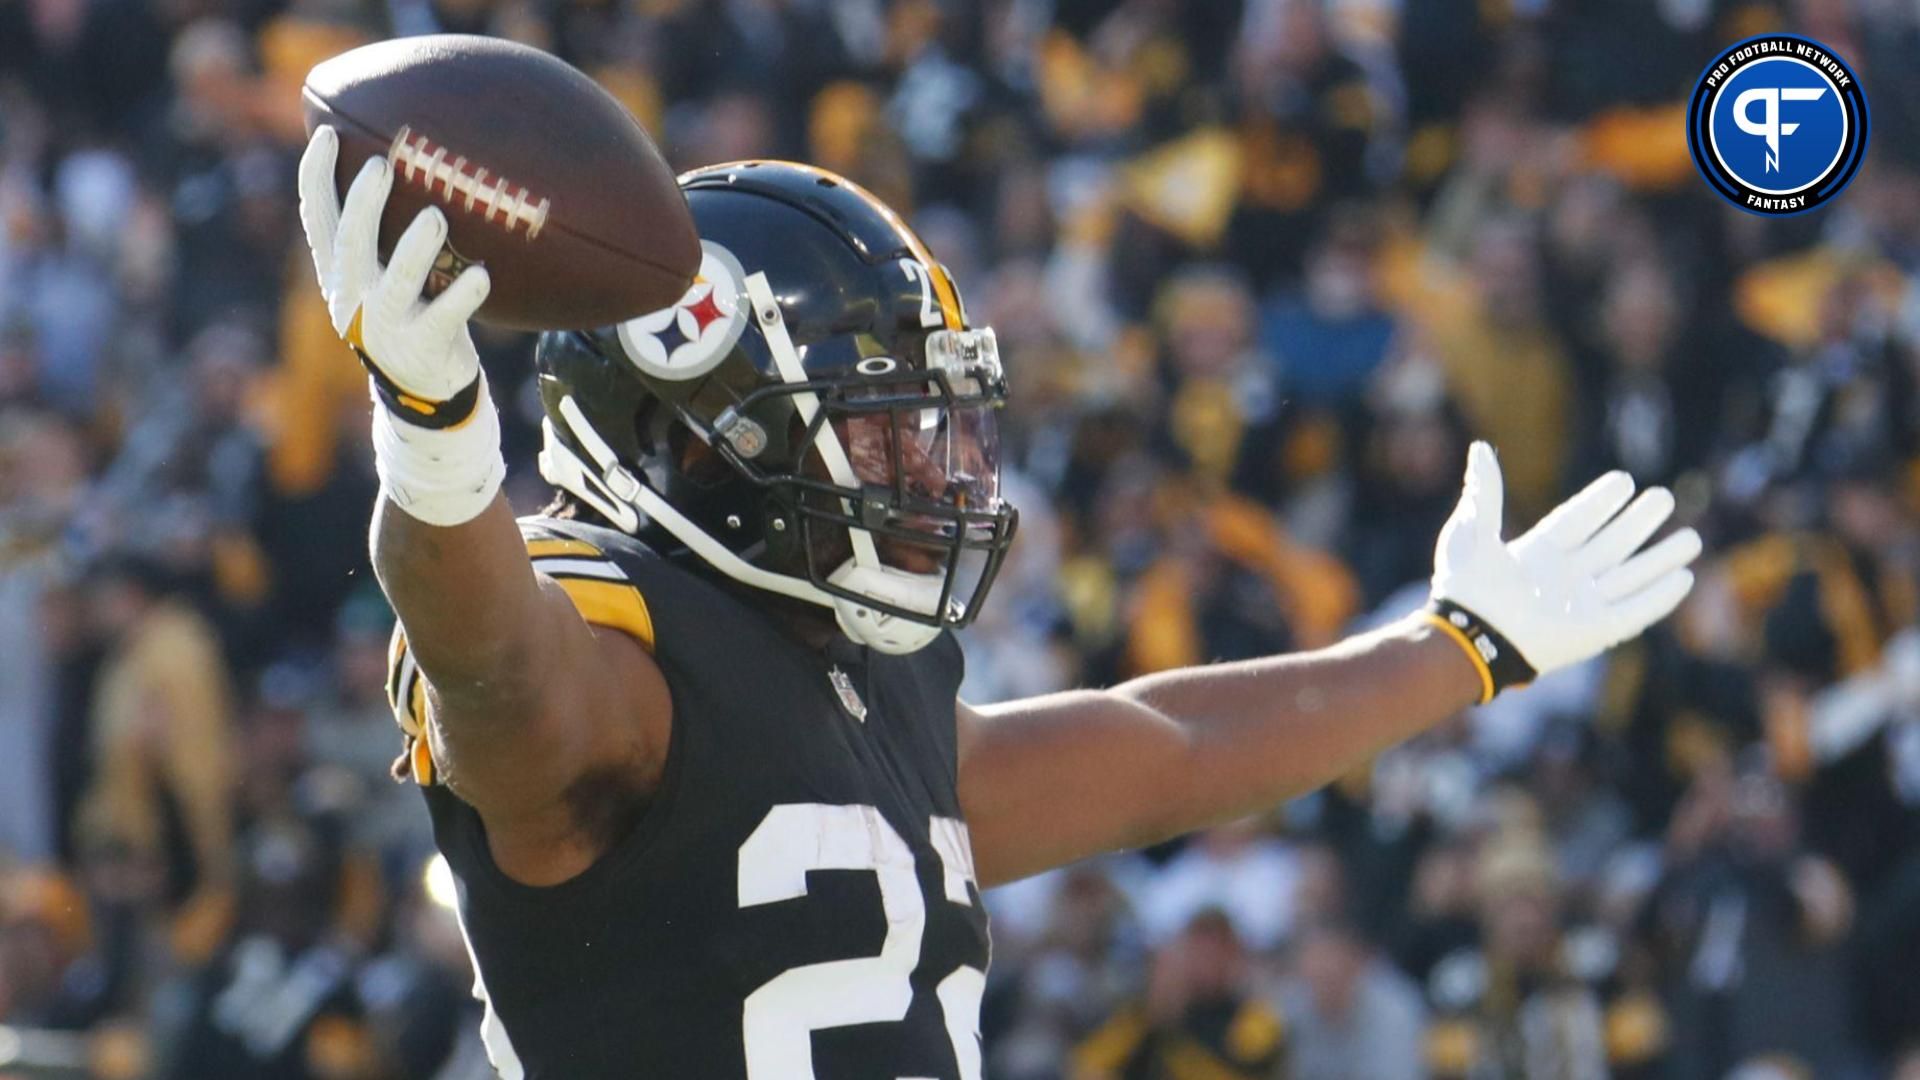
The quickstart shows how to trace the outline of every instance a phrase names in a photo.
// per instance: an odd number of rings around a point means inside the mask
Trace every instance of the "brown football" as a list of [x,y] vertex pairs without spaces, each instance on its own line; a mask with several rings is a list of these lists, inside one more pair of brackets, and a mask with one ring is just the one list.
[[449,222],[448,239],[429,290],[434,291],[470,262],[486,266],[492,291],[476,317],[495,325],[532,330],[603,326],[670,306],[686,291],[701,262],[697,232],[675,176],[645,131],[617,101],[583,73],[543,51],[506,41],[469,35],[434,35],[394,39],[350,50],[313,67],[302,90],[306,130],[329,123],[340,136],[336,183],[342,197],[368,156],[385,156],[394,167],[394,182],[381,224],[379,251],[383,261],[415,214],[428,205],[441,206]]

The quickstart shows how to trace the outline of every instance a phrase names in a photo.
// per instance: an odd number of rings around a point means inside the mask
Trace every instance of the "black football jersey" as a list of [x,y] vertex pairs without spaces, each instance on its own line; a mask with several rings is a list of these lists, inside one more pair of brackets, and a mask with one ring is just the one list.
[[630,632],[651,650],[673,696],[672,737],[661,786],[638,825],[582,875],[554,887],[531,887],[512,881],[493,864],[479,816],[438,782],[420,734],[425,705],[418,672],[397,632],[391,688],[442,851],[458,882],[458,912],[487,1008],[484,1035],[494,1065],[507,1080],[607,1080],[637,1078],[788,1080],[968,1080],[979,1077],[978,1013],[988,959],[988,932],[956,791],[955,705],[963,659],[950,633],[910,656],[886,656],[838,639],[824,651],[803,646],[743,600],[619,531],[538,517],[521,523],[536,568],[560,582],[589,621]]

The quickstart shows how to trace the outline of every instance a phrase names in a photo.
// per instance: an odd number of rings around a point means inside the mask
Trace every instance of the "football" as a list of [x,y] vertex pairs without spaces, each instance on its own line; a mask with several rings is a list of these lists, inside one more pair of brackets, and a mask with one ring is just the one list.
[[608,325],[674,304],[688,288],[702,257],[697,232],[673,172],[643,128],[614,98],[579,70],[540,50],[498,39],[464,35],[432,35],[386,40],[334,56],[311,69],[301,92],[307,132],[328,123],[340,137],[336,184],[342,196],[369,156],[385,156],[394,169],[394,182],[381,224],[380,253],[384,261],[408,224],[426,205],[440,206],[449,221],[448,238],[427,291],[435,292],[471,263],[486,266],[492,291],[476,318],[495,325],[526,330],[573,329]]

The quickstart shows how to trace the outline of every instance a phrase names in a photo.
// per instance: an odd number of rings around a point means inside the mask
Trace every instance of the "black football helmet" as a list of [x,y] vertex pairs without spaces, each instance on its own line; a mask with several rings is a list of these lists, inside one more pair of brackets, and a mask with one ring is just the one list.
[[544,334],[535,357],[546,415],[541,474],[621,528],[661,546],[683,547],[737,582],[831,608],[848,637],[887,653],[909,653],[977,615],[1015,531],[1018,513],[1000,497],[996,415],[1007,388],[992,329],[970,327],[956,286],[900,217],[861,187],[824,170],[786,162],[750,161],[702,168],[679,178],[704,246],[701,272],[677,304],[609,328]]

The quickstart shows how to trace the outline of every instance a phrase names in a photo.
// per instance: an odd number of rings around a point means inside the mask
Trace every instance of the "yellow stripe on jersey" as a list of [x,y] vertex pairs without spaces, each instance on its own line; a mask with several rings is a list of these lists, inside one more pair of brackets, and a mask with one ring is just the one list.
[[389,656],[389,675],[386,685],[386,695],[390,708],[396,706],[403,667],[407,649],[404,632],[396,622],[390,641]]
[[[425,679],[410,661],[403,629],[396,624],[390,648],[390,671],[387,683],[387,697],[397,725],[403,733],[404,749],[414,781],[424,786],[434,783],[436,774],[426,736],[426,718]],[[406,701],[400,701],[404,692]]]
[[528,538],[525,544],[530,557],[537,558],[549,556],[578,556],[598,558],[603,557],[601,550],[592,544],[585,541],[568,538]]
[[408,714],[416,726],[415,732],[423,738],[427,730],[426,723],[427,710],[426,701],[426,681],[423,675],[414,678],[407,704]]
[[[528,535],[524,540],[535,571],[553,570],[555,579],[587,622],[626,632],[652,651],[656,636],[650,613],[641,593],[626,579],[625,573],[594,544],[568,536]],[[390,669],[386,692],[396,720],[406,739],[406,754],[415,781],[423,786],[436,783],[437,771],[427,737],[426,677],[411,660],[403,628],[396,625],[389,653]]]
[[630,634],[651,652],[655,642],[651,615],[643,596],[629,583],[624,572],[594,544],[573,537],[547,535],[528,535],[524,541],[536,571],[549,574],[568,594],[583,617],[591,624],[606,626]]
[[568,595],[581,615],[590,623],[623,631],[638,640],[650,653],[654,648],[655,634],[650,612],[640,592],[629,583],[570,577],[554,579]]
[[430,786],[435,782],[436,772],[428,742],[424,737],[409,738],[408,752],[414,781],[420,786]]

